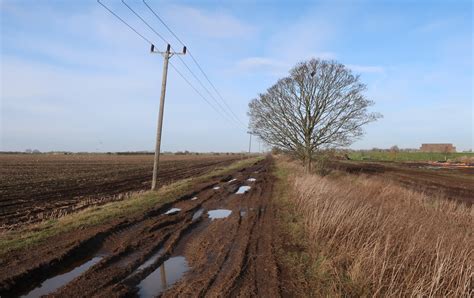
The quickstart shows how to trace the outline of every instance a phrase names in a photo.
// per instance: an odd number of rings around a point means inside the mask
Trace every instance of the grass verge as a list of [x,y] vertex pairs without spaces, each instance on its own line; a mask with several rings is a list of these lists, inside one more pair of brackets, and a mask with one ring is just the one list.
[[[276,174],[283,179],[279,182],[280,192],[276,197],[283,239],[278,255],[283,281],[282,289],[288,291],[287,296],[318,297],[389,296],[472,297],[472,286],[474,247],[474,208],[409,190],[377,177],[359,177],[337,173],[324,177],[304,173],[303,169],[291,162],[279,159]],[[285,274],[295,278],[290,282],[284,280]]]
[[277,235],[276,256],[280,274],[280,283],[283,297],[314,297],[315,290],[313,281],[314,277],[311,255],[309,254],[310,248],[310,244],[305,230],[304,221],[291,198],[290,183],[289,177],[294,173],[290,167],[283,166],[281,162],[277,159],[275,164],[274,173],[276,180],[273,196],[276,209],[277,229],[276,227]]
[[29,248],[42,242],[53,236],[83,228],[106,223],[121,216],[131,216],[139,214],[165,203],[170,202],[192,190],[195,185],[203,182],[215,176],[224,175],[232,171],[245,167],[263,159],[263,157],[257,157],[238,161],[226,167],[212,169],[212,172],[199,176],[181,180],[162,187],[157,191],[151,191],[130,197],[126,200],[108,203],[100,206],[94,206],[75,213],[67,215],[58,219],[53,219],[30,226],[16,230],[4,232],[0,236],[0,256],[1,256],[12,250]]

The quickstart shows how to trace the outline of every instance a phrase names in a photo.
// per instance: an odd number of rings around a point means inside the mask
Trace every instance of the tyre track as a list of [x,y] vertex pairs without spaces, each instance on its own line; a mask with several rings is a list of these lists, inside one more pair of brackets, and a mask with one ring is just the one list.
[[[118,220],[102,230],[86,239],[71,245],[63,244],[59,254],[49,256],[43,263],[48,265],[25,265],[15,274],[0,274],[0,293],[1,297],[25,293],[24,286],[26,281],[31,281],[36,285],[48,278],[54,277],[59,268],[65,269],[71,261],[85,262],[93,256],[103,256],[102,260],[51,294],[58,297],[85,297],[136,296],[141,293],[142,281],[158,270],[165,270],[162,264],[178,256],[185,258],[189,264],[189,270],[171,287],[163,288],[162,297],[193,296],[233,296],[237,295],[267,297],[275,297],[279,295],[278,277],[276,265],[272,252],[273,239],[272,234],[273,214],[271,204],[271,193],[273,178],[267,170],[272,161],[268,159],[248,168],[238,171],[221,179],[204,183],[197,187],[195,191],[172,202],[156,208],[138,217]],[[211,219],[206,212],[215,209],[230,209],[231,213],[227,218]],[[240,185],[248,185],[252,187],[249,192],[242,195],[234,194]],[[178,208],[182,210],[174,214],[165,214],[170,208]],[[88,256],[74,254],[79,249],[88,251]],[[93,246],[83,244],[84,241],[94,242]],[[200,217],[195,216],[200,209],[204,211]],[[246,181],[251,177],[256,177],[256,182]],[[12,262],[4,262],[5,267],[12,266]],[[237,179],[229,184],[230,179]],[[215,184],[221,188],[214,189]],[[21,259],[21,254],[15,257]]]
[[[62,187],[55,187],[51,191],[28,194],[24,196],[20,193],[7,193],[0,201],[0,227],[7,229],[16,228],[24,224],[28,224],[44,220],[50,218],[56,218],[95,205],[101,205],[110,202],[124,199],[137,192],[142,191],[150,187],[151,172],[146,174],[140,174],[134,177],[108,182],[101,183],[97,184],[92,187],[86,185],[73,187],[66,185]],[[159,177],[159,186],[170,183],[174,181],[199,175],[215,167],[230,164],[235,159],[226,159],[224,160],[210,161],[206,160],[202,161],[198,160],[187,165],[183,163],[179,166],[171,164],[161,170]]]

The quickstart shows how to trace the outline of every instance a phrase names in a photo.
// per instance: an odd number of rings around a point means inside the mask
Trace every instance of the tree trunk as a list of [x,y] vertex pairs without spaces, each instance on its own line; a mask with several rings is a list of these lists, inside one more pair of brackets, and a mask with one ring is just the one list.
[[312,154],[311,150],[308,150],[306,154],[305,161],[305,169],[307,173],[311,173],[312,167]]

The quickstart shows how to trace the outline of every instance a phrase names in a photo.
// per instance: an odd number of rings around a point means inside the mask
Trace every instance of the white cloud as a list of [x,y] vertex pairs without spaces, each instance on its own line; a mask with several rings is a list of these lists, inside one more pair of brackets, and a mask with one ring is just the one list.
[[353,71],[355,72],[362,73],[384,73],[385,71],[384,67],[378,66],[358,65],[352,64],[348,64],[347,67]]
[[[256,27],[250,25],[227,13],[222,11],[208,11],[187,6],[179,5],[181,6],[173,6],[168,9],[167,19],[173,21],[177,26],[182,27],[184,24],[188,29],[191,28],[194,35],[199,35],[214,38],[244,38],[246,39],[252,37],[257,31]],[[179,31],[185,31],[180,29]]]
[[278,72],[287,69],[288,65],[286,63],[269,58],[261,57],[249,57],[239,60],[237,63],[237,69],[243,71],[261,71]]
[[[237,61],[236,66],[236,70],[244,72],[250,71],[254,71],[268,73],[276,75],[282,75],[287,73],[291,68],[295,66],[298,61],[288,60],[290,59],[283,60],[284,58],[281,59],[265,57],[248,57]],[[325,59],[335,59],[336,55],[331,52],[316,52],[309,55],[306,59],[314,58]],[[300,60],[303,61],[304,59]]]
[[337,57],[336,53],[327,51],[328,52],[316,52],[311,55],[311,58],[316,58],[323,59],[327,60],[336,59]]

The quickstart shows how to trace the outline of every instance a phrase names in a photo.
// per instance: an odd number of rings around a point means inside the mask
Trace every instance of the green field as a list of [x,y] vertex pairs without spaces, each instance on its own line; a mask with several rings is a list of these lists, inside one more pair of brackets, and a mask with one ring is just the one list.
[[363,160],[386,161],[443,161],[447,160],[456,161],[463,161],[463,159],[468,158],[472,160],[474,159],[474,153],[450,153],[446,154],[442,153],[412,152],[390,152],[368,151],[358,151],[356,152],[352,152],[348,154],[351,160]]

